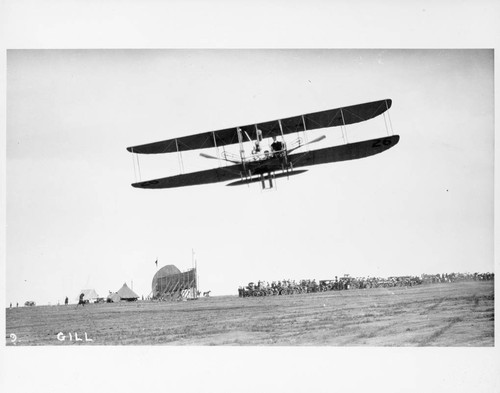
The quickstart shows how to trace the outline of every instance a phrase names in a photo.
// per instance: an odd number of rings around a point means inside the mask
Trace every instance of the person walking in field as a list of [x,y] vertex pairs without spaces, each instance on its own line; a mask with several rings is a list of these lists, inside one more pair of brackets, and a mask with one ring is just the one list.
[[68,305],[68,298],[66,295],[65,301],[65,305]]
[[85,303],[84,298],[84,293],[81,293],[79,297],[79,303],[78,301],[77,308],[80,303],[83,307]]

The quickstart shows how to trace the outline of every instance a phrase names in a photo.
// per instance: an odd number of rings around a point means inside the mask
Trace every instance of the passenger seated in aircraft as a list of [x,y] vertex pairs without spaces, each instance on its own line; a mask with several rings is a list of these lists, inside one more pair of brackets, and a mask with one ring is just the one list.
[[256,141],[254,147],[252,151],[252,155],[256,155],[260,153],[261,150],[259,141]]
[[282,155],[283,143],[277,140],[276,136],[273,136],[273,143],[271,144],[272,154],[273,157],[279,157]]

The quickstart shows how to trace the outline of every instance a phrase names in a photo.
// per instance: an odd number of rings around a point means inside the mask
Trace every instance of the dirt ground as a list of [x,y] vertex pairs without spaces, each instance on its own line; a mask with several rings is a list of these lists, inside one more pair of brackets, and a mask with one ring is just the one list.
[[180,302],[145,302],[106,304],[91,304],[84,307],[73,305],[25,307],[6,309],[6,345],[197,345],[248,346],[425,346],[452,347],[494,347],[494,281],[420,285],[416,287],[335,291],[297,295],[248,298],[233,296],[210,297]]

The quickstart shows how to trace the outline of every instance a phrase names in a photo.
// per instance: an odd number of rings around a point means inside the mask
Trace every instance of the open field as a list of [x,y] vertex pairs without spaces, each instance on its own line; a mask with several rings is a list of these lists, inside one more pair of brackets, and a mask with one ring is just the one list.
[[[182,302],[148,302],[105,304],[92,304],[84,307],[68,306],[43,306],[6,309],[6,345],[203,345],[362,346],[494,346],[494,281],[481,281],[426,285],[399,288],[335,291],[297,295],[244,298],[233,296],[212,297]],[[10,334],[16,334],[16,339],[13,344]],[[65,337],[64,342],[57,339],[58,332],[60,338]],[[75,331],[78,337],[81,341],[75,341]]]

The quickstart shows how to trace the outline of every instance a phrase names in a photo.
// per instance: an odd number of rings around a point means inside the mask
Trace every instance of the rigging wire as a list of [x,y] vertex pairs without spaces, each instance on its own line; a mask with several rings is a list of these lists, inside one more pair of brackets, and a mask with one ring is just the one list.
[[387,111],[387,116],[389,120],[390,128],[392,135],[394,135],[393,127],[392,126],[392,122],[391,120],[389,111]]
[[138,169],[139,181],[142,181],[142,177],[140,167],[139,157],[138,154],[136,154],[137,164]]
[[390,135],[388,126],[386,117],[386,113],[384,111],[383,116],[384,120],[387,134]]
[[342,127],[341,125],[342,136],[344,140],[345,144],[348,144],[347,135],[347,133],[345,121],[343,113],[342,108],[340,109],[343,125]]
[[[385,116],[387,112],[387,118],[389,119],[390,131],[393,136],[394,134],[393,128],[392,126],[392,122],[390,118],[389,110],[389,106],[387,102],[388,101],[385,101],[386,105],[386,112],[384,112],[384,119],[385,121]],[[386,127],[387,129],[387,125],[386,123]]]
[[[222,146],[223,150],[223,157],[226,158],[226,154],[225,147],[224,145]],[[227,161],[225,161],[225,165],[226,167],[228,166]]]
[[[389,135],[394,135],[394,132],[392,127],[392,123],[391,121],[389,112],[387,111],[386,113],[385,111],[383,115],[387,133]],[[387,121],[387,119],[389,122],[389,127]],[[387,118],[386,116],[387,113]]]
[[175,139],[176,148],[178,155],[178,160],[180,169],[180,173],[183,174],[184,170],[183,162],[181,152],[179,149],[179,147],[177,139]]
[[222,165],[221,160],[222,162],[220,154],[219,147],[217,144],[215,133],[216,132],[212,132],[214,144],[215,149],[216,149],[218,161],[218,167],[220,168]]
[[134,173],[134,177],[136,183],[137,181],[137,174],[136,170],[135,161],[134,155],[133,153],[131,158],[132,158]]

